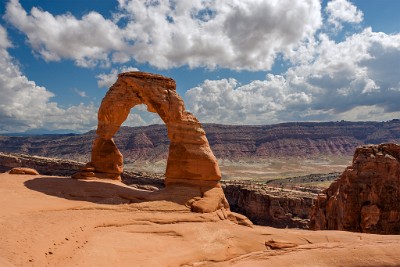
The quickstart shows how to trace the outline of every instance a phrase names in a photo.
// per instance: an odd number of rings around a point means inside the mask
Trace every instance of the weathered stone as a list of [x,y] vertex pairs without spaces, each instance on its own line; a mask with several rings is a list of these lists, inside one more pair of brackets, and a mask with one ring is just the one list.
[[343,230],[368,233],[391,234],[400,234],[400,145],[394,144],[382,144],[358,147],[355,152],[352,165],[346,168],[340,178],[336,181],[318,197],[312,211],[311,215],[310,228],[318,230],[328,229],[333,230]]
[[82,171],[80,174],[85,177],[95,177],[95,173],[93,172],[86,171]]
[[96,170],[95,169],[94,167],[87,166],[85,166],[81,168],[81,172],[82,171],[92,172]]
[[39,175],[38,171],[35,170],[35,169],[23,167],[18,167],[11,169],[9,172],[9,174],[17,174],[34,175]]
[[226,197],[230,204],[231,210],[245,215],[254,223],[258,225],[272,226],[278,228],[308,228],[309,220],[309,215],[313,202],[317,195],[310,192],[303,192],[295,190],[274,187],[263,184],[259,184],[243,181],[239,182],[231,181],[224,181],[223,186]]
[[16,167],[20,167],[31,168],[37,170],[40,174],[47,175],[54,175],[69,176],[79,170],[84,164],[76,161],[59,159],[50,158],[20,154],[6,154],[0,152],[0,172],[9,170]]
[[270,241],[265,241],[265,245],[267,249],[276,250],[292,248],[297,247],[298,245],[294,243],[288,242],[277,241],[273,240],[268,240]]
[[[191,203],[192,210],[199,212],[211,212],[222,207],[229,208],[219,182],[221,175],[217,161],[211,150],[203,128],[195,116],[186,111],[182,98],[177,94],[175,80],[159,75],[141,72],[129,72],[119,74],[118,79],[105,96],[98,112],[98,121],[97,136],[92,147],[91,162],[86,166],[94,168],[95,177],[102,178],[121,179],[120,175],[123,171],[123,158],[112,138],[129,115],[130,109],[139,104],[145,104],[149,112],[157,113],[166,124],[170,143],[168,158],[167,162],[165,183],[166,187],[173,185],[198,186],[201,198],[196,198]],[[75,174],[73,178],[86,178],[83,170],[81,173]]]

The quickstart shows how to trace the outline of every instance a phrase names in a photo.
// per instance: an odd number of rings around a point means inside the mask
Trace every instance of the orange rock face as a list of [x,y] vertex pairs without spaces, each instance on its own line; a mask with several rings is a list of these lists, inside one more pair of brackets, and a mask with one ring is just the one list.
[[177,94],[175,80],[159,75],[141,72],[128,72],[119,74],[117,81],[108,91],[101,104],[98,114],[98,120],[97,137],[93,144],[91,162],[79,173],[75,174],[73,178],[85,178],[89,177],[106,178],[119,180],[123,169],[123,157],[113,141],[113,137],[128,116],[131,109],[138,104],[145,104],[149,112],[157,113],[166,124],[170,141],[165,183],[166,187],[173,185],[197,186],[201,189],[202,198],[194,200],[191,205],[193,210],[204,212],[212,211],[222,206],[228,206],[220,185],[221,175],[217,161],[211,150],[203,128],[195,116],[186,111],[182,98]]
[[400,234],[400,145],[392,144],[375,145],[363,146],[356,149],[353,160],[352,166],[347,167],[339,179],[331,184],[331,186],[321,195],[318,198],[313,209],[311,216],[310,228],[317,230],[343,230],[368,233],[391,234]]

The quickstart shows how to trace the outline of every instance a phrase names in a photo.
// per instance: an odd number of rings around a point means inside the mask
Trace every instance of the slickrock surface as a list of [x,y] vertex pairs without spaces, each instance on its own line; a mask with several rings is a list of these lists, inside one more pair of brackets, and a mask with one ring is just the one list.
[[311,217],[310,227],[313,229],[330,229],[369,233],[390,234],[400,234],[400,145],[394,144],[375,145],[363,146],[356,149],[353,160],[352,166],[350,166],[344,171],[339,180],[336,181],[321,195],[318,198]]
[[[299,177],[272,180],[267,183],[263,182],[222,180],[221,182],[226,197],[230,205],[231,210],[246,215],[254,224],[283,228],[287,227],[292,228],[308,228],[309,218],[309,212],[312,206],[312,201],[322,189],[313,187],[302,187],[298,184],[313,182],[323,180],[329,181],[340,175],[336,173],[331,174],[311,175]],[[69,176],[84,166],[84,164],[80,162],[17,154],[8,154],[0,153],[0,171],[7,171],[16,166],[22,167],[27,166],[34,167],[42,174],[46,174],[62,176]],[[164,176],[154,174],[130,172],[125,171],[121,175],[123,183],[135,188],[155,191],[164,188]]]
[[[149,112],[157,113],[167,126],[170,143],[165,177],[166,190],[183,190],[189,186],[194,187],[201,192],[200,196],[194,195],[190,205],[193,211],[200,212],[211,212],[223,207],[229,209],[229,205],[225,198],[223,191],[219,182],[221,178],[221,173],[216,159],[212,152],[204,131],[201,125],[194,115],[186,111],[182,98],[176,93],[176,85],[173,79],[154,74],[142,72],[128,72],[119,74],[117,80],[107,93],[102,102],[98,112],[98,119],[97,136],[93,144],[91,160],[79,173],[75,174],[72,178],[81,178],[93,177],[120,180],[120,175],[123,171],[123,156],[115,144],[113,137],[127,118],[132,108],[139,104],[145,104]],[[186,186],[179,189],[178,185]]]
[[102,180],[80,180],[60,177],[17,175],[2,173],[0,179],[0,266],[122,266],[303,266],[398,266],[400,262],[400,236],[376,235],[336,231],[314,231],[283,229],[255,226],[253,228],[239,225],[225,218],[221,212],[203,213],[192,213],[188,207],[180,204],[179,198],[146,202],[139,200],[142,191],[130,188],[118,181]]

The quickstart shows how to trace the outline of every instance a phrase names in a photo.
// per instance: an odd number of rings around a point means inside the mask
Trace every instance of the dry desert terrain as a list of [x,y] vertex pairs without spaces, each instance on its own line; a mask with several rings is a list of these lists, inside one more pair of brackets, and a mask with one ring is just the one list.
[[277,229],[269,227],[239,225],[226,218],[226,211],[202,214],[192,212],[178,200],[138,201],[134,196],[142,193],[117,181],[79,180],[62,177],[35,175],[12,175],[4,173],[0,175],[0,266],[207,266],[400,266],[400,236],[364,234],[339,231],[312,231],[292,229]]

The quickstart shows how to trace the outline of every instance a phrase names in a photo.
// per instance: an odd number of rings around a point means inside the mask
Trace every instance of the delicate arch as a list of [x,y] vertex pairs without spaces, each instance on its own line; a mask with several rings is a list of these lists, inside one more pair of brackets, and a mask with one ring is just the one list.
[[167,127],[170,144],[167,163],[165,185],[182,184],[208,186],[214,187],[219,185],[221,175],[217,161],[211,150],[203,128],[194,115],[186,111],[182,98],[177,94],[175,80],[155,74],[140,72],[127,72],[119,74],[117,80],[107,93],[102,102],[98,114],[98,121],[97,136],[93,144],[91,161],[83,171],[79,174],[77,178],[92,176],[103,178],[119,179],[123,169],[123,157],[113,141],[113,137],[127,117],[130,111],[135,105],[142,104],[147,105],[147,110],[158,114],[165,123]]

